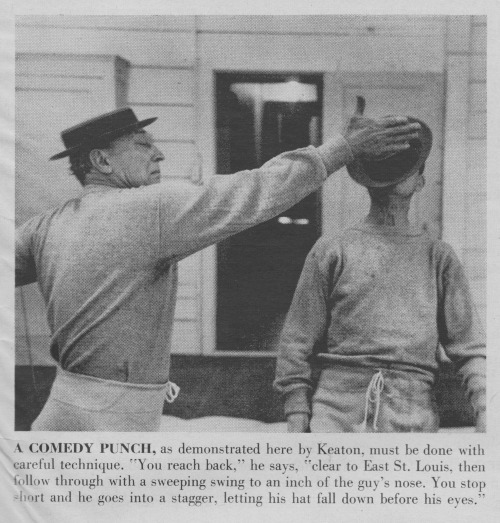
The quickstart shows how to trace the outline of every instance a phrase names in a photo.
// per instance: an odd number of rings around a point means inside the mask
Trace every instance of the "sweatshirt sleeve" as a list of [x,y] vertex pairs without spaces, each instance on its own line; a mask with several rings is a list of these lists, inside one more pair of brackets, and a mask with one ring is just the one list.
[[485,335],[473,302],[467,279],[462,266],[453,250],[447,246],[447,251],[444,256],[439,277],[439,303],[438,320],[440,341],[447,355],[455,364],[460,375],[468,397],[476,415],[485,410],[486,374],[486,354]]
[[284,396],[286,416],[293,413],[306,413],[311,415],[308,395],[311,388],[311,367],[310,360],[315,346],[323,337],[327,328],[328,320],[328,280],[326,271],[320,267],[319,240],[306,259],[280,339],[274,388]]
[[165,183],[159,190],[160,253],[165,259],[174,260],[182,258],[241,231],[272,218],[289,208],[320,187],[329,174],[343,166],[353,158],[347,141],[340,135],[318,148],[309,147],[281,154],[266,163],[259,169],[244,171],[231,175],[214,175],[201,187],[186,184],[183,188],[173,189],[171,185]]
[[32,234],[34,226],[34,219],[27,221],[27,222],[16,229],[15,240],[15,287],[37,282],[37,275],[34,256],[32,250]]

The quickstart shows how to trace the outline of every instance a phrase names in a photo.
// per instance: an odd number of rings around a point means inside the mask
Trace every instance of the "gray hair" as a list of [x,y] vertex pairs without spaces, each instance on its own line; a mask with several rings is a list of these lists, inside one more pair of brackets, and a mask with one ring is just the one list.
[[110,147],[113,141],[117,139],[115,136],[112,140],[103,140],[81,149],[77,152],[69,156],[70,168],[71,173],[77,178],[81,185],[85,185],[85,177],[91,170],[93,166],[90,157],[90,152],[95,149],[106,149]]
[[89,149],[85,149],[78,152],[69,156],[71,174],[72,174],[77,178],[81,185],[85,185],[85,180],[86,174],[90,172],[92,165],[89,155],[90,151]]

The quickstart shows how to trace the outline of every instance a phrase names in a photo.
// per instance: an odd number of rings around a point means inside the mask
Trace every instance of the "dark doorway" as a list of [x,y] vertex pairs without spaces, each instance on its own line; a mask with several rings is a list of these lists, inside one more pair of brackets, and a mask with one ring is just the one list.
[[[218,245],[217,300],[217,351],[244,351],[273,352],[292,298],[306,256],[320,234],[320,201],[318,192],[307,197],[292,208],[276,218],[237,235]],[[217,106],[217,168],[219,174],[228,174],[245,169],[257,168],[279,153],[313,144],[317,146],[321,142],[322,80],[320,76],[302,75],[230,74],[221,73],[216,76]]]

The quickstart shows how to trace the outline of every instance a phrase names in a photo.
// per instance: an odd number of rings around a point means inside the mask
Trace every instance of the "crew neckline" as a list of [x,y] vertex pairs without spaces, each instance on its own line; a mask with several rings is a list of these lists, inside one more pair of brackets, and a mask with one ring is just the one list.
[[415,225],[411,224],[407,226],[401,226],[379,225],[368,223],[362,221],[352,227],[354,229],[359,230],[365,232],[375,233],[385,235],[399,236],[414,237],[418,237],[424,235],[425,231],[416,227]]

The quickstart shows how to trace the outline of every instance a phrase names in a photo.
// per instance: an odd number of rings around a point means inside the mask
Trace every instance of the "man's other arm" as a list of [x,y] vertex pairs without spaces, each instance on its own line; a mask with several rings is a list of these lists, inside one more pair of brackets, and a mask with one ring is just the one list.
[[35,263],[31,248],[32,226],[32,219],[16,229],[15,242],[15,287],[37,282],[37,277]]

